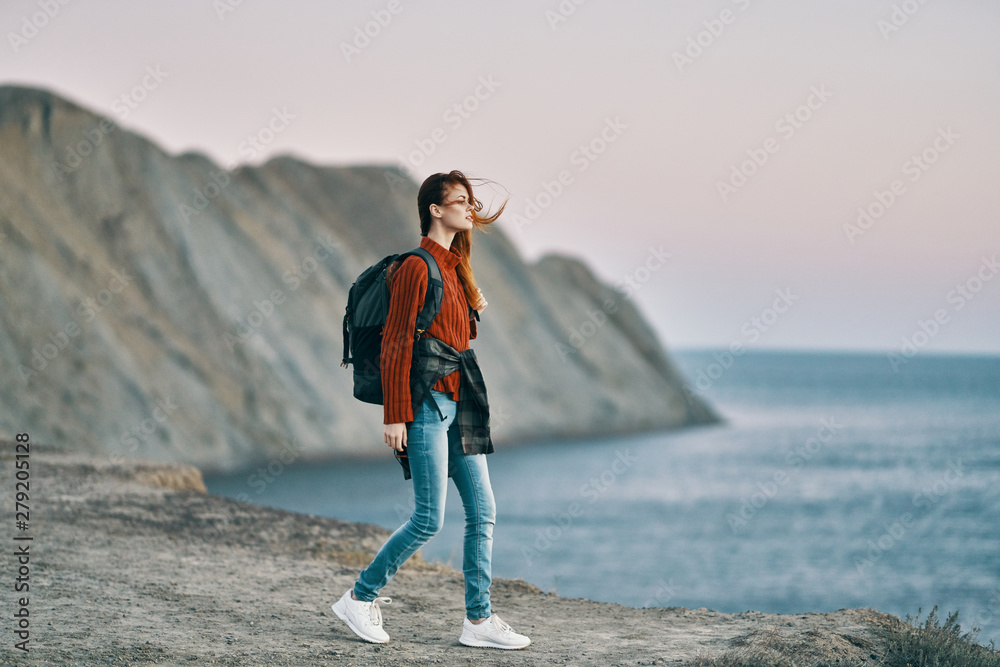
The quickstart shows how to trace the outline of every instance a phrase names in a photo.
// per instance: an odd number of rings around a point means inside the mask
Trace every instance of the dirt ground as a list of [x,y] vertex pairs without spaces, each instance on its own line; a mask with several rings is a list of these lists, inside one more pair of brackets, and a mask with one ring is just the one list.
[[534,642],[525,650],[509,651],[465,647],[458,642],[464,613],[461,572],[414,556],[381,593],[393,601],[381,608],[390,643],[375,646],[358,639],[333,613],[329,606],[346,591],[390,532],[379,527],[249,505],[205,493],[200,471],[189,466],[111,460],[32,446],[30,509],[30,553],[30,652],[17,651],[10,612],[23,593],[13,593],[13,541],[13,443],[7,442],[0,457],[5,503],[3,589],[4,617],[0,663],[11,665],[411,665],[536,665],[540,664],[679,665],[741,651],[793,656],[797,666],[839,660],[844,664],[877,664],[874,627],[899,623],[897,618],[869,609],[785,616],[752,612],[733,614],[678,608],[641,609],[555,595],[519,580],[495,579],[491,589],[494,611]]

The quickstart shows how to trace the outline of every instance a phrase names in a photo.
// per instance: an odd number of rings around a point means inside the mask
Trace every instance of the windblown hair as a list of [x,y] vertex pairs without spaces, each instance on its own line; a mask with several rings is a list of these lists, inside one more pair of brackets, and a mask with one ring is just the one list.
[[[506,200],[493,215],[485,215],[481,213],[483,206],[482,202],[475,198],[470,180],[465,174],[458,170],[454,170],[448,173],[437,173],[430,176],[420,186],[417,197],[421,235],[426,237],[430,230],[432,219],[429,208],[432,204],[443,205],[446,189],[458,185],[464,186],[469,194],[470,201],[473,207],[472,212],[474,225],[472,230],[458,232],[453,239],[452,247],[462,254],[462,260],[455,268],[469,304],[475,308],[479,301],[478,289],[471,265],[472,232],[478,229],[485,231],[487,226],[497,220],[504,211]],[[474,179],[480,182],[484,179]]]

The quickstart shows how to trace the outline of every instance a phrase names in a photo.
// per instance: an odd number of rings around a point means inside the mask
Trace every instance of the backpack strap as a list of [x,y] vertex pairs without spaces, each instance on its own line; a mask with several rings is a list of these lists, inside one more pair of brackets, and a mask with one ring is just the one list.
[[353,360],[350,356],[349,327],[349,313],[344,316],[342,327],[343,341],[343,354],[342,361],[340,365],[345,368],[349,365],[348,364],[353,362]]
[[415,254],[421,257],[426,263],[428,270],[428,284],[423,307],[416,320],[416,330],[418,334],[425,332],[440,311],[443,295],[443,281],[439,266],[431,253],[421,246],[400,256]]
[[[422,247],[418,247],[413,250],[400,254],[397,259],[403,259],[407,256],[414,255],[421,257],[427,265],[428,273],[428,284],[423,306],[416,319],[414,339],[419,338],[429,327],[434,318],[439,314],[443,297],[443,281],[439,265],[431,253]],[[425,395],[429,398],[443,421],[446,419],[433,396],[426,381],[420,376]],[[414,355],[418,347],[414,345]]]

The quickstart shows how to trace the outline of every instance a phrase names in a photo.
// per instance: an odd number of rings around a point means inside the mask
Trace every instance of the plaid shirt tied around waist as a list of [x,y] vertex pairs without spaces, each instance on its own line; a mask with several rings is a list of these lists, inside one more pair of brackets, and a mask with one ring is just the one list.
[[[412,406],[414,415],[428,396],[443,419],[444,417],[430,393],[430,388],[441,378],[457,370],[461,375],[456,420],[464,454],[488,454],[494,451],[489,425],[490,417],[486,388],[474,349],[469,348],[461,352],[439,339],[424,335],[414,343],[412,367],[410,381]],[[394,452],[404,471],[404,479],[411,479],[408,460],[404,448],[404,453]]]

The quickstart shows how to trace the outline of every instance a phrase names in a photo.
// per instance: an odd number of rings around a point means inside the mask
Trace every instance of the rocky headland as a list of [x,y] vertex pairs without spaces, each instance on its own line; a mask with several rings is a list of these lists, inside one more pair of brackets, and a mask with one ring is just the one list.
[[[317,166],[285,154],[258,165],[218,165],[201,153],[168,154],[151,140],[45,89],[9,85],[0,88],[0,370],[7,381],[0,385],[0,437],[27,430],[37,439],[100,455],[190,463],[209,473],[233,470],[271,459],[292,446],[302,460],[382,453],[382,409],[353,399],[351,370],[342,368],[342,321],[349,288],[363,269],[384,257],[419,245],[415,182],[392,166]],[[473,240],[476,277],[489,302],[474,342],[490,392],[495,443],[677,428],[716,421],[713,411],[685,386],[657,336],[626,292],[600,281],[580,259],[552,253],[528,264],[514,247],[503,219]]]

